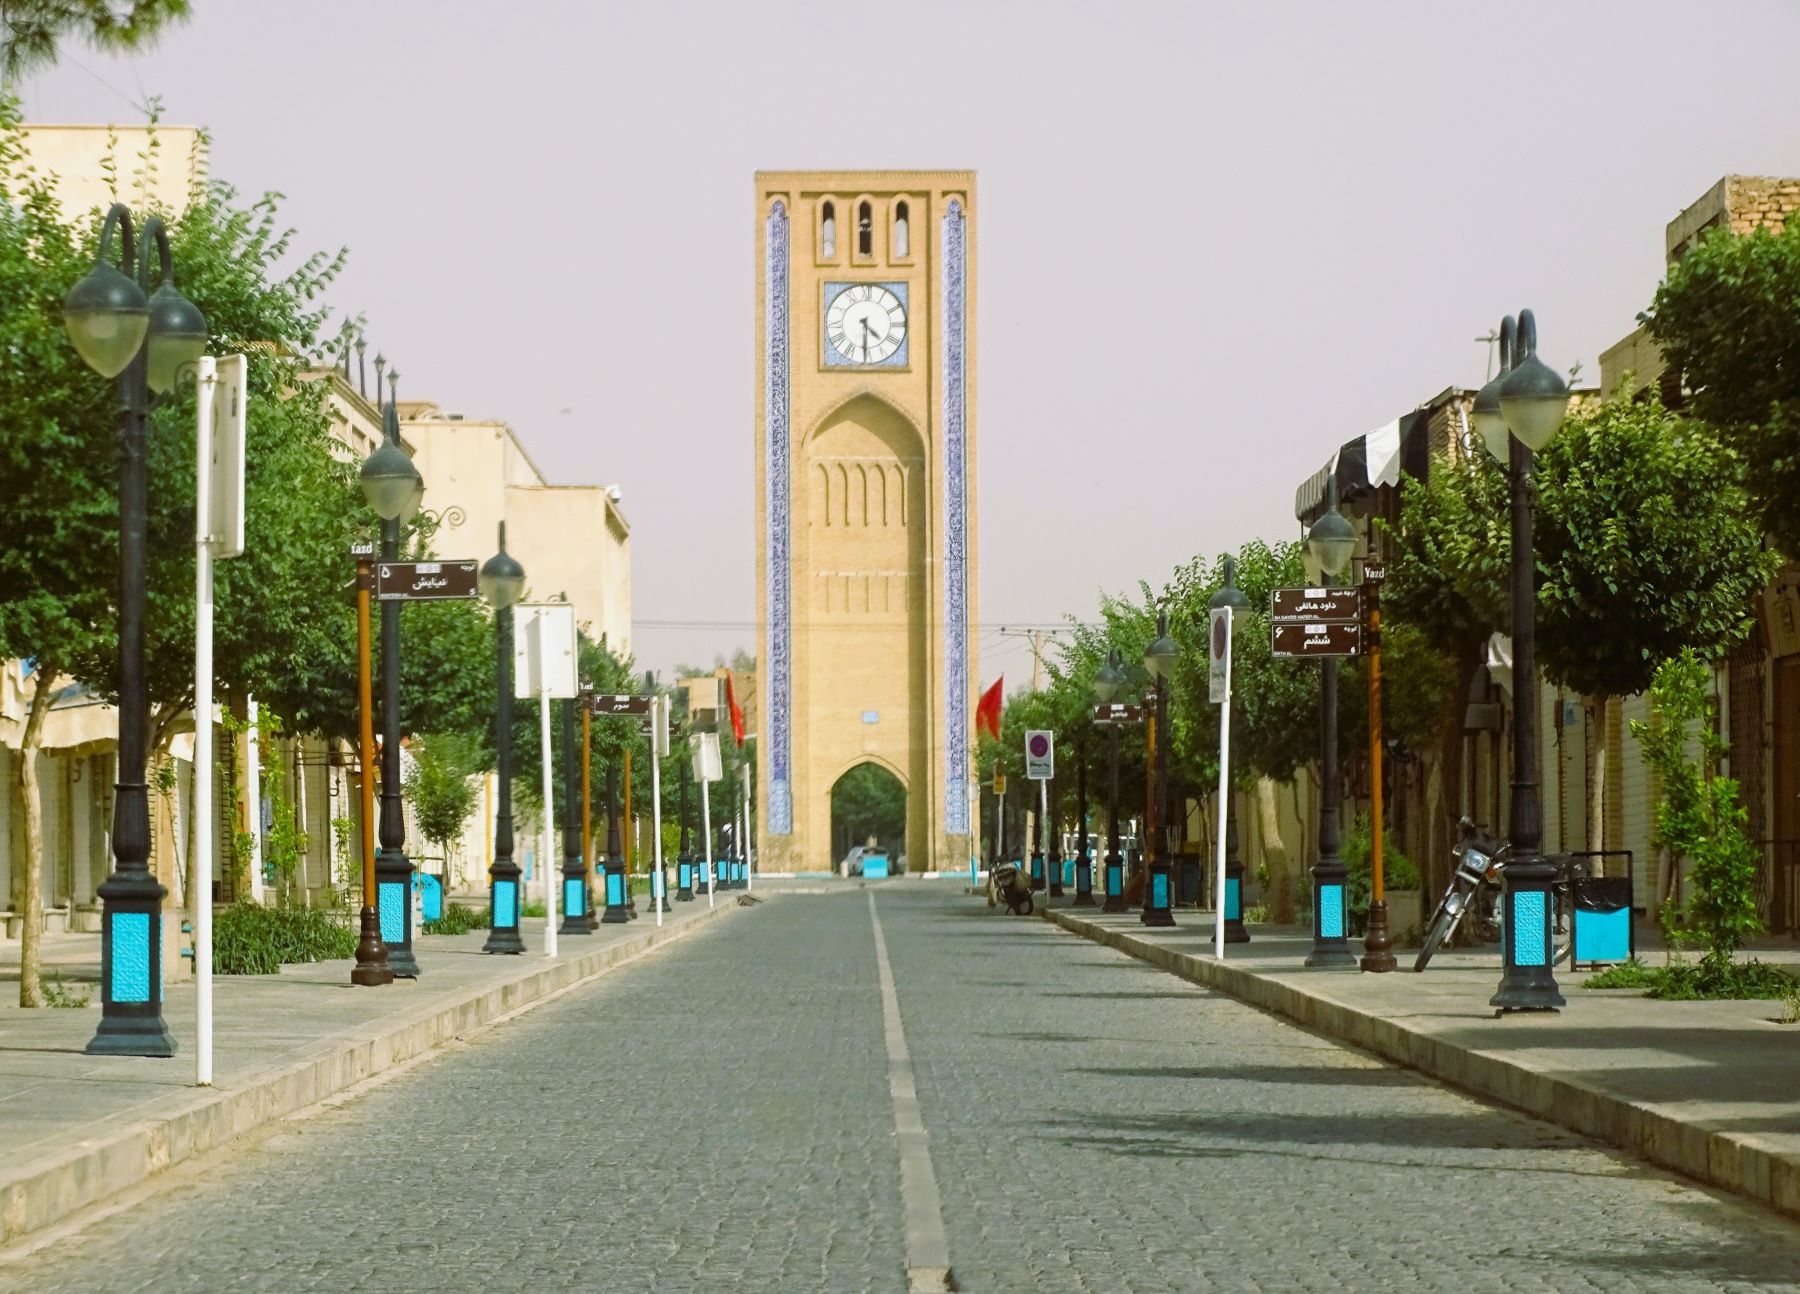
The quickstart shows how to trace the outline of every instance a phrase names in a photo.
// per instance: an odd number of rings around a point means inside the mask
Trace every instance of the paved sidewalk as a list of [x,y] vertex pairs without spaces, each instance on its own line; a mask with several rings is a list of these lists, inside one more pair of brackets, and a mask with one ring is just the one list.
[[[1422,975],[1411,972],[1412,951],[1397,949],[1403,970],[1384,975],[1306,969],[1311,935],[1289,928],[1251,926],[1252,943],[1228,946],[1224,964],[1212,957],[1212,913],[1180,910],[1175,929],[1151,930],[1132,913],[1109,916],[1059,900],[1045,915],[1065,929],[1472,1092],[1487,1097],[1800,1217],[1800,1026],[1776,1023],[1782,1004],[1773,1001],[1663,1002],[1644,998],[1640,990],[1590,990],[1579,987],[1587,975],[1558,970],[1566,1010],[1497,1018],[1488,1003],[1499,982],[1498,949],[1440,953]],[[1768,948],[1755,951],[1765,961],[1800,962],[1800,950]]]
[[[660,931],[647,911],[634,922],[601,926],[594,935],[562,937],[557,959],[542,956],[544,919],[525,919],[526,954],[494,957],[480,952],[486,930],[458,936],[422,936],[415,942],[422,977],[378,988],[352,987],[349,960],[286,967],[276,976],[216,976],[214,1087],[194,1086],[195,992],[191,981],[170,986],[165,1015],[179,1051],[172,1059],[92,1057],[82,1051],[98,1024],[99,1008],[0,1009],[0,1243],[10,1243],[190,1157],[299,1109],[674,938],[738,908],[736,891],[718,895],[717,904],[679,903]],[[66,935],[49,939],[44,961],[80,990],[98,979],[98,935]],[[13,944],[2,988],[16,1004],[17,944]]]

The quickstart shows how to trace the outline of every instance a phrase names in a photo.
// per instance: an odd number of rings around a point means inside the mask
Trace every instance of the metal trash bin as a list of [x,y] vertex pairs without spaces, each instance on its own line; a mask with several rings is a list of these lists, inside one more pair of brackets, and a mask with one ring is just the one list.
[[1631,877],[1576,878],[1572,882],[1572,908],[1573,936],[1570,957],[1571,969],[1579,968],[1583,963],[1591,965],[1623,962],[1635,956]]

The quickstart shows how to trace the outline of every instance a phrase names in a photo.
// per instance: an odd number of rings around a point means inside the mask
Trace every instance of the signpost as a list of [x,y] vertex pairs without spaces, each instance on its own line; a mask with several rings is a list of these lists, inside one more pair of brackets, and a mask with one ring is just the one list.
[[196,984],[196,1083],[201,1086],[212,1086],[213,1051],[212,862],[213,853],[212,760],[213,660],[213,559],[240,556],[244,549],[245,358],[241,355],[218,359],[206,355],[199,358],[196,439],[196,570],[195,749],[193,765],[193,848],[195,893],[194,924]]
[[610,694],[589,694],[589,706],[592,713],[600,717],[635,716],[650,716],[652,712],[652,697],[642,695]]
[[543,876],[547,905],[545,956],[557,956],[558,895],[560,888],[550,877],[554,847],[550,699],[571,699],[580,695],[577,668],[577,636],[574,605],[567,603],[519,604],[514,609],[515,637],[515,693],[522,697],[536,696],[540,701],[543,798],[542,807],[543,823],[537,864]]
[[1025,768],[1027,780],[1048,781],[1054,776],[1054,733],[1048,730],[1029,730],[1025,735]]
[[708,886],[709,908],[713,906],[718,885],[714,869],[710,816],[710,784],[722,778],[722,762],[717,732],[697,732],[691,736],[693,772],[701,787],[702,811],[703,860]]
[[1289,588],[1271,590],[1271,619],[1277,621],[1358,621],[1361,617],[1361,591],[1356,588]]
[[478,598],[477,577],[479,563],[472,560],[378,563],[376,570],[376,600],[381,601],[465,600]]
[[1271,623],[1271,645],[1273,654],[1278,657],[1347,657],[1361,655],[1362,629],[1360,622],[1327,621],[1280,623]]
[[1092,716],[1094,722],[1100,724],[1133,724],[1145,722],[1146,717],[1146,706],[1122,703],[1103,703],[1094,705]]

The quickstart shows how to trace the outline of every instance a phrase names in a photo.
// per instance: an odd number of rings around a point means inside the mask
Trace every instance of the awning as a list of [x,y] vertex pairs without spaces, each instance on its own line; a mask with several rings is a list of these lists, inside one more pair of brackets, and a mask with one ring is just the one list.
[[1401,467],[1402,419],[1397,419],[1341,446],[1321,469],[1303,483],[1296,492],[1296,518],[1308,523],[1324,512],[1329,484],[1335,475],[1340,503],[1348,505],[1376,488],[1397,485]]

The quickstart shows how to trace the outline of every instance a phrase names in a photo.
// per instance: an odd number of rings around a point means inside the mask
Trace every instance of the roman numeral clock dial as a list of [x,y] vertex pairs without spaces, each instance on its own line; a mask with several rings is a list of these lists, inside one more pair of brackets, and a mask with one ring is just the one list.
[[883,285],[863,283],[845,286],[830,299],[825,318],[827,345],[842,362],[857,365],[885,364],[897,354],[905,338],[907,322],[904,304],[893,291]]

